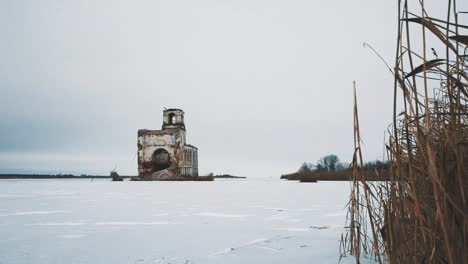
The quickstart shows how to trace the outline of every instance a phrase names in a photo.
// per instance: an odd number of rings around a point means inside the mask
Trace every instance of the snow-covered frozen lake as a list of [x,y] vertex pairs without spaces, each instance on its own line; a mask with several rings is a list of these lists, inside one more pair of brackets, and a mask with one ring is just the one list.
[[[339,242],[345,223],[346,204],[349,196],[349,182],[300,183],[277,180],[217,180],[213,182],[112,182],[108,180],[0,180],[0,264],[21,263],[50,264],[57,263],[110,263],[115,264],[142,263],[228,263],[337,263],[339,259]],[[341,263],[353,263],[353,259],[347,257]]]

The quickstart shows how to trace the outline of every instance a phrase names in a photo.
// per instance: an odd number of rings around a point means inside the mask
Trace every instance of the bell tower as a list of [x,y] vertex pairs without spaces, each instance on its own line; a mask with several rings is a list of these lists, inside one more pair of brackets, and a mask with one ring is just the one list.
[[162,128],[163,130],[168,129],[180,129],[185,131],[184,117],[184,113],[183,110],[179,109],[165,109],[163,112],[163,123]]

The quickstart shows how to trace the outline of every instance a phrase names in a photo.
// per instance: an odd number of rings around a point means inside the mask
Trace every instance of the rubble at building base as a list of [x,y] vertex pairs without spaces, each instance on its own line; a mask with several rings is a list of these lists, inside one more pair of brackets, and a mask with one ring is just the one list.
[[166,180],[174,179],[178,176],[176,174],[172,172],[167,169],[163,169],[165,170],[156,171],[152,173],[149,173],[138,176],[139,177],[135,179],[137,180],[144,181]]
[[200,176],[182,175],[178,175],[166,169],[165,170],[157,171],[150,174],[134,177],[130,180],[135,181],[213,181],[214,179],[215,178],[211,175],[207,176]]

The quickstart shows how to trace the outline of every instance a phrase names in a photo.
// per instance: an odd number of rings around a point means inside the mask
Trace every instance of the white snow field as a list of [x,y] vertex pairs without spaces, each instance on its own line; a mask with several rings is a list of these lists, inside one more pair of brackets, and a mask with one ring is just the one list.
[[[68,180],[0,180],[0,264],[31,263],[37,264],[72,263],[110,263],[115,264],[142,263],[208,263],[212,264],[249,263],[339,263],[339,242],[345,223],[346,204],[349,196],[349,182],[337,182],[301,183],[279,180],[217,180],[213,182],[113,182],[109,180],[72,179]],[[340,263],[354,263],[353,257],[346,257]]]

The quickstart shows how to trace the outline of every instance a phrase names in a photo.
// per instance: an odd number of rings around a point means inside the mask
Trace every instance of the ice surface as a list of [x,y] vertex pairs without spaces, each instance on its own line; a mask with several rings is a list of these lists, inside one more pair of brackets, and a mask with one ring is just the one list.
[[[349,194],[349,182],[323,182],[312,184],[274,180],[217,180],[213,182],[113,182],[106,180],[0,180],[0,264],[21,263],[51,264],[56,263],[161,263],[213,263],[337,263],[339,259],[339,242],[345,221],[345,208]],[[353,263],[353,258],[345,258],[343,263]]]

